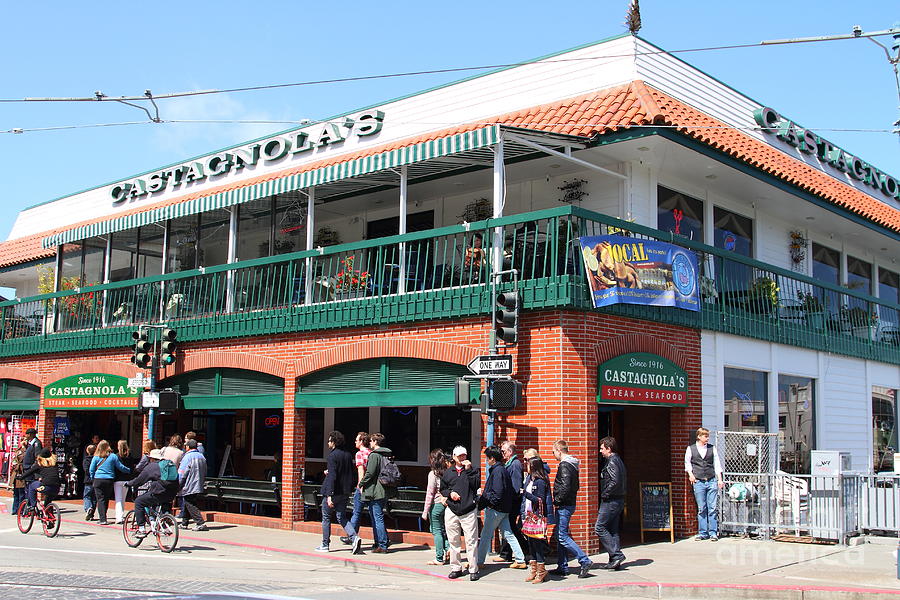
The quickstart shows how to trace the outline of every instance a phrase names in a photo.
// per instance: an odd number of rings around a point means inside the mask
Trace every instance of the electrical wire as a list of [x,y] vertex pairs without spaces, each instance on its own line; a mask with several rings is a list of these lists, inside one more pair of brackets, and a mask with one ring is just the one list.
[[[810,38],[802,39],[723,45],[673,50],[652,50],[600,56],[505,63],[500,63],[476,66],[424,70],[372,75],[314,80],[299,82],[238,87],[234,88],[180,92],[151,96],[155,100],[205,95],[243,92],[338,83],[342,83],[439,74],[443,74],[534,65],[554,64],[665,54],[676,54],[760,47],[766,47],[775,45],[822,42],[856,38],[841,38],[831,39]],[[0,99],[0,103],[45,102],[87,102],[110,101],[148,101],[148,95],[113,98],[98,92],[89,97]],[[893,30],[863,35],[857,37],[869,39],[877,35],[890,35]]]

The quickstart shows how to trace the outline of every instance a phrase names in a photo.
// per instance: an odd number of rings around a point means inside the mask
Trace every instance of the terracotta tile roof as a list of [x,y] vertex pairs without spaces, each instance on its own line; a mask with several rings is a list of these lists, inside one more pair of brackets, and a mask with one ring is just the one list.
[[[115,218],[271,180],[480,128],[492,124],[496,124],[588,138],[637,126],[654,124],[675,126],[676,130],[686,135],[887,228],[900,233],[900,211],[895,209],[740,131],[736,130],[688,105],[639,81],[629,83],[565,100],[512,112],[497,117],[437,131],[348,154],[343,154],[293,168],[176,197],[167,201],[115,214]],[[0,267],[54,255],[54,251],[41,249],[40,240],[49,235],[102,220],[94,219],[36,235],[0,243]]]

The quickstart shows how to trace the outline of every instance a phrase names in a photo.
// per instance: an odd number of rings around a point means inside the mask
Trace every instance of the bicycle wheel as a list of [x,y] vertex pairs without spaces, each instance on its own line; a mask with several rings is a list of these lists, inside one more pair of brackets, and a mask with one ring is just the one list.
[[143,540],[142,536],[137,538],[136,533],[139,528],[136,522],[135,510],[130,510],[125,516],[123,520],[122,529],[124,539],[127,545],[133,548],[139,546]]
[[45,512],[41,519],[44,534],[48,537],[53,538],[58,534],[61,523],[61,513],[58,505],[52,502],[50,504],[46,505],[44,510]]
[[17,521],[18,527],[21,533],[26,534],[29,532],[32,527],[34,519],[34,511],[29,507],[28,502],[22,502],[17,512]]
[[176,547],[179,535],[179,528],[176,520],[171,514],[165,513],[157,519],[157,526],[156,535],[159,548],[164,552],[168,553],[173,551]]

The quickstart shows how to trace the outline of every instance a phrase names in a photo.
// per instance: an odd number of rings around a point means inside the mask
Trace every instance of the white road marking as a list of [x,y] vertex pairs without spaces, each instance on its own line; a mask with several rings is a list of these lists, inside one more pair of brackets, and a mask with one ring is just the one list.
[[[209,557],[190,555],[186,556],[182,553],[177,553],[178,560],[192,560],[222,562],[248,563],[271,564],[290,564],[286,561],[262,560],[233,559]],[[41,548],[0,545],[0,549],[19,550],[31,550],[42,553],[49,552],[109,556],[109,551],[91,551],[49,548]],[[159,558],[168,558],[168,555],[162,553],[156,554],[145,554],[140,555],[144,558],[158,557]]]
[[0,528],[0,533],[6,533],[16,531],[18,531],[18,527],[13,527],[15,528],[1,529]]

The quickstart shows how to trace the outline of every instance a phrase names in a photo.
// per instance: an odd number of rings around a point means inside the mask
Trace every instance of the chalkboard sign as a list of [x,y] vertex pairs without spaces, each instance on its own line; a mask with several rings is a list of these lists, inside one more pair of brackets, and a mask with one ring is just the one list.
[[673,516],[671,498],[671,482],[640,482],[640,489],[641,540],[643,544],[645,531],[670,531],[670,541],[674,544],[674,537]]

